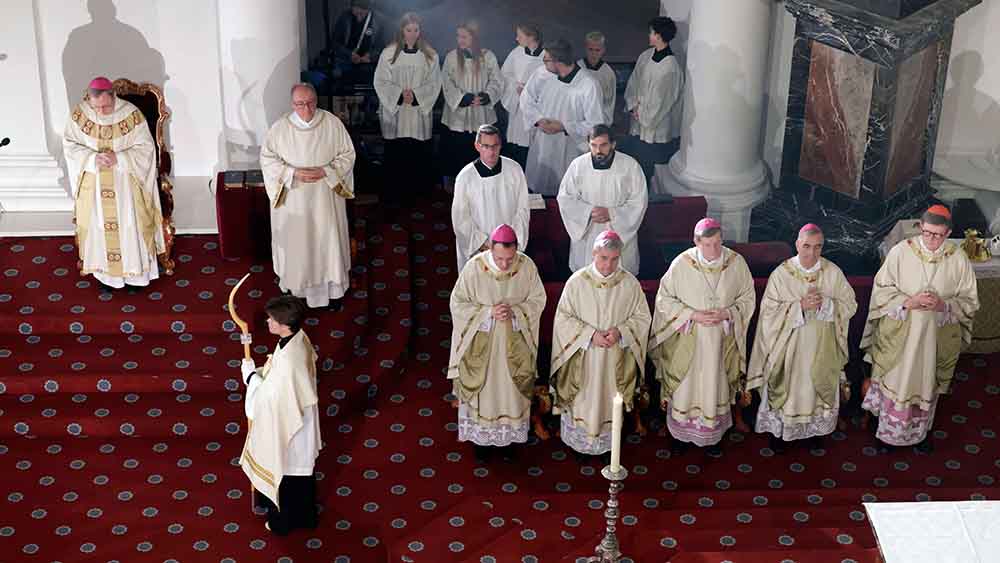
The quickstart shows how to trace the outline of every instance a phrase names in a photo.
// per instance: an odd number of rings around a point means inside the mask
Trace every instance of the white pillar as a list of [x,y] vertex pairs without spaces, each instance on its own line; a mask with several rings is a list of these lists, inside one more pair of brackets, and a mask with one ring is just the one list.
[[299,3],[286,0],[218,0],[219,44],[223,98],[224,131],[221,151],[224,169],[248,169],[259,168],[259,150],[270,124],[284,113],[291,110],[289,88],[300,79],[300,14]]
[[73,203],[62,181],[63,170],[50,151],[47,142],[43,91],[39,67],[39,46],[35,31],[34,0],[4,0],[4,20],[12,24],[4,27],[0,43],[0,84],[4,84],[3,101],[0,105],[0,140],[9,136],[11,143],[0,149],[0,207],[5,212],[63,212],[72,210]]
[[763,161],[761,132],[765,109],[764,89],[767,77],[772,0],[697,0],[691,4],[690,22],[687,52],[684,115],[680,149],[667,165],[657,165],[655,180],[661,189],[678,196],[704,195],[708,202],[708,213],[723,223],[726,240],[747,241],[751,210],[767,196],[769,181]]

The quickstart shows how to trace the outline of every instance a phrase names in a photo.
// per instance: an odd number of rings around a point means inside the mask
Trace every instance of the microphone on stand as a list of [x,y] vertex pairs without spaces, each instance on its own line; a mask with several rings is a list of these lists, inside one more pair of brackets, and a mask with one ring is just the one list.
[[10,138],[6,137],[4,137],[0,142],[0,148],[10,144]]

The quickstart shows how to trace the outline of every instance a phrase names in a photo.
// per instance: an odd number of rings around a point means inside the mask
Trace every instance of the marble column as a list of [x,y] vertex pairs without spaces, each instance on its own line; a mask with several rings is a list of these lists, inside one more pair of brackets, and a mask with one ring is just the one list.
[[300,4],[283,0],[218,0],[219,44],[223,98],[223,145],[220,149],[223,167],[227,169],[259,169],[259,151],[269,126],[284,113],[291,110],[289,88],[300,79]]
[[0,207],[5,212],[64,212],[73,210],[73,203],[62,180],[64,174],[61,167],[50,151],[46,137],[47,128],[44,109],[44,99],[39,66],[39,45],[35,30],[34,0],[6,0],[4,4],[4,20],[18,24],[5,27],[0,45],[0,80],[5,86],[0,111],[0,140],[10,137],[10,144],[0,148]]
[[657,165],[655,180],[660,190],[679,196],[702,195],[708,200],[708,214],[722,221],[726,240],[747,241],[751,210],[769,194],[769,179],[762,159],[761,136],[765,107],[764,91],[767,75],[772,0],[698,0],[691,5],[687,53],[682,136],[680,149],[666,165]]

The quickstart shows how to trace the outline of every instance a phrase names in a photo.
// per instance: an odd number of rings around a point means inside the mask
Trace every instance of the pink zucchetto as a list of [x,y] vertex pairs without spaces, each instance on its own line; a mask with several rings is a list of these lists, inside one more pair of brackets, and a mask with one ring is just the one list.
[[698,221],[693,232],[695,236],[701,236],[706,231],[712,229],[721,229],[721,223],[717,220],[709,216]]
[[114,87],[112,81],[107,78],[102,76],[98,76],[93,79],[89,84],[89,90],[110,90]]
[[498,225],[491,234],[490,238],[492,242],[508,244],[515,244],[518,242],[516,234],[513,228],[506,224]]
[[617,241],[621,242],[622,240],[619,234],[612,230],[605,230],[598,235],[595,240],[594,245],[595,249],[605,246],[606,241]]
[[798,234],[801,237],[810,232],[818,232],[822,234],[822,229],[817,225],[813,223],[808,223],[801,227]]

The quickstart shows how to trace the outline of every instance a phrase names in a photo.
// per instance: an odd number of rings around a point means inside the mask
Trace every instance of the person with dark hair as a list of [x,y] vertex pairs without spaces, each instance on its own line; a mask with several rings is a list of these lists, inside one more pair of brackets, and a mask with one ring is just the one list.
[[582,72],[576,63],[572,47],[568,41],[560,39],[545,44],[542,67],[533,73],[521,94],[519,103],[525,125],[535,129],[529,150],[525,171],[529,187],[533,192],[551,196],[556,195],[564,173],[572,160],[586,151],[588,134],[592,127],[603,122],[602,98],[598,82],[587,72]]
[[638,231],[647,209],[648,197],[646,181],[638,162],[630,156],[616,151],[615,137],[609,125],[600,124],[593,127],[589,135],[590,153],[579,156],[572,161],[563,177],[557,198],[562,219],[571,240],[569,266],[571,271],[576,271],[586,266],[592,259],[593,243],[601,233],[609,229],[616,232],[624,245],[621,254],[621,267],[635,275],[639,273]]
[[715,218],[703,218],[694,228],[694,247],[676,257],[661,280],[656,298],[648,353],[656,368],[656,375],[661,384],[661,407],[666,413],[666,426],[674,441],[672,448],[680,452],[690,443],[717,451],[719,442],[733,423],[731,405],[744,395],[748,353],[746,349],[748,326],[757,304],[753,278],[744,258],[722,244],[722,226]]
[[432,159],[433,109],[441,90],[441,76],[437,53],[424,38],[421,17],[414,13],[407,13],[402,16],[395,41],[383,51],[376,68],[373,85],[379,100],[379,112],[382,136],[385,140],[384,168],[394,179],[387,184],[395,188],[395,193],[386,193],[387,203],[411,207],[416,195],[429,193],[434,181],[426,171]]
[[648,303],[637,278],[620,266],[620,256],[626,244],[619,234],[611,230],[603,230],[591,243],[591,260],[572,275],[566,283],[559,300],[553,326],[550,385],[554,391],[554,403],[561,411],[560,436],[565,444],[576,452],[580,462],[585,456],[604,455],[610,451],[612,438],[612,414],[615,395],[621,395],[626,411],[632,411],[637,388],[644,378],[646,351],[651,317]]
[[456,34],[457,48],[447,53],[442,70],[444,107],[441,120],[446,129],[442,138],[442,158],[444,169],[445,185],[449,187],[460,170],[475,157],[473,140],[480,125],[496,123],[497,117],[494,107],[503,92],[503,79],[496,57],[492,51],[481,47],[479,24],[470,20],[459,24]]
[[534,24],[522,22],[516,25],[515,34],[517,46],[513,48],[506,58],[501,69],[504,80],[504,91],[501,101],[504,108],[508,113],[507,136],[504,147],[505,153],[523,168],[526,163],[527,152],[530,145],[533,128],[526,126],[522,118],[519,101],[521,93],[531,75],[542,66],[542,34],[540,28]]
[[872,365],[871,378],[865,382],[862,407],[879,418],[875,438],[890,446],[918,445],[919,450],[928,452],[932,449],[929,436],[939,396],[949,392],[960,350],[970,344],[974,317],[979,305],[976,276],[967,257],[957,244],[947,240],[951,232],[951,211],[939,203],[930,207],[920,219],[921,235],[899,242],[889,251],[874,280],[868,317],[861,343],[865,361]]
[[489,233],[496,224],[509,224],[515,230],[521,251],[527,246],[529,231],[529,208],[527,184],[521,166],[514,160],[501,156],[502,140],[499,129],[493,125],[481,125],[477,131],[475,145],[480,158],[465,166],[457,176],[451,210],[452,222],[456,238],[456,251],[459,271],[471,257],[489,248]]
[[801,227],[795,244],[797,255],[781,263],[770,275],[762,299],[748,372],[747,390],[760,388],[761,400],[756,420],[756,432],[769,434],[772,451],[781,452],[786,441],[809,439],[814,446],[819,446],[823,437],[836,429],[841,397],[846,401],[850,390],[844,368],[850,357],[848,346],[848,326],[857,309],[856,294],[839,267],[821,256],[824,240],[823,233],[817,225],[811,223]]
[[600,86],[602,97],[602,105],[604,117],[603,123],[610,126],[614,123],[614,116],[617,97],[617,75],[613,68],[603,60],[606,50],[606,37],[601,31],[593,31],[586,34],[585,39],[585,57],[580,59],[577,64],[592,73]]
[[674,142],[680,135],[682,112],[682,95],[684,83],[684,72],[673,53],[670,44],[676,34],[676,24],[669,17],[656,17],[649,21],[649,48],[640,55],[628,81],[625,93],[626,108],[631,116],[630,134],[632,138],[623,150],[630,152],[639,160],[648,179],[655,175],[655,164],[666,163],[679,146],[679,142]]
[[458,441],[470,441],[474,444],[477,458],[483,461],[490,456],[489,447],[501,447],[508,458],[513,457],[512,444],[527,442],[531,403],[537,374],[537,357],[540,318],[546,302],[545,290],[534,262],[520,251],[515,231],[509,225],[501,224],[491,232],[489,248],[473,257],[462,269],[451,295],[450,306],[453,327],[447,377],[453,382],[454,406],[458,406]]
[[317,355],[308,336],[301,329],[307,308],[297,297],[279,296],[269,300],[265,308],[269,332],[279,338],[276,349],[259,370],[252,359],[244,359],[241,365],[242,378],[246,384],[245,409],[249,424],[246,442],[240,460],[240,465],[252,484],[267,512],[266,528],[276,535],[285,535],[296,528],[315,528],[317,524],[315,462],[322,447],[319,422],[316,371]]
[[334,79],[346,77],[348,82],[362,83],[371,77],[373,63],[379,60],[384,40],[382,36],[382,23],[373,8],[371,0],[351,0],[350,9],[343,12],[335,21],[332,35],[334,59]]

